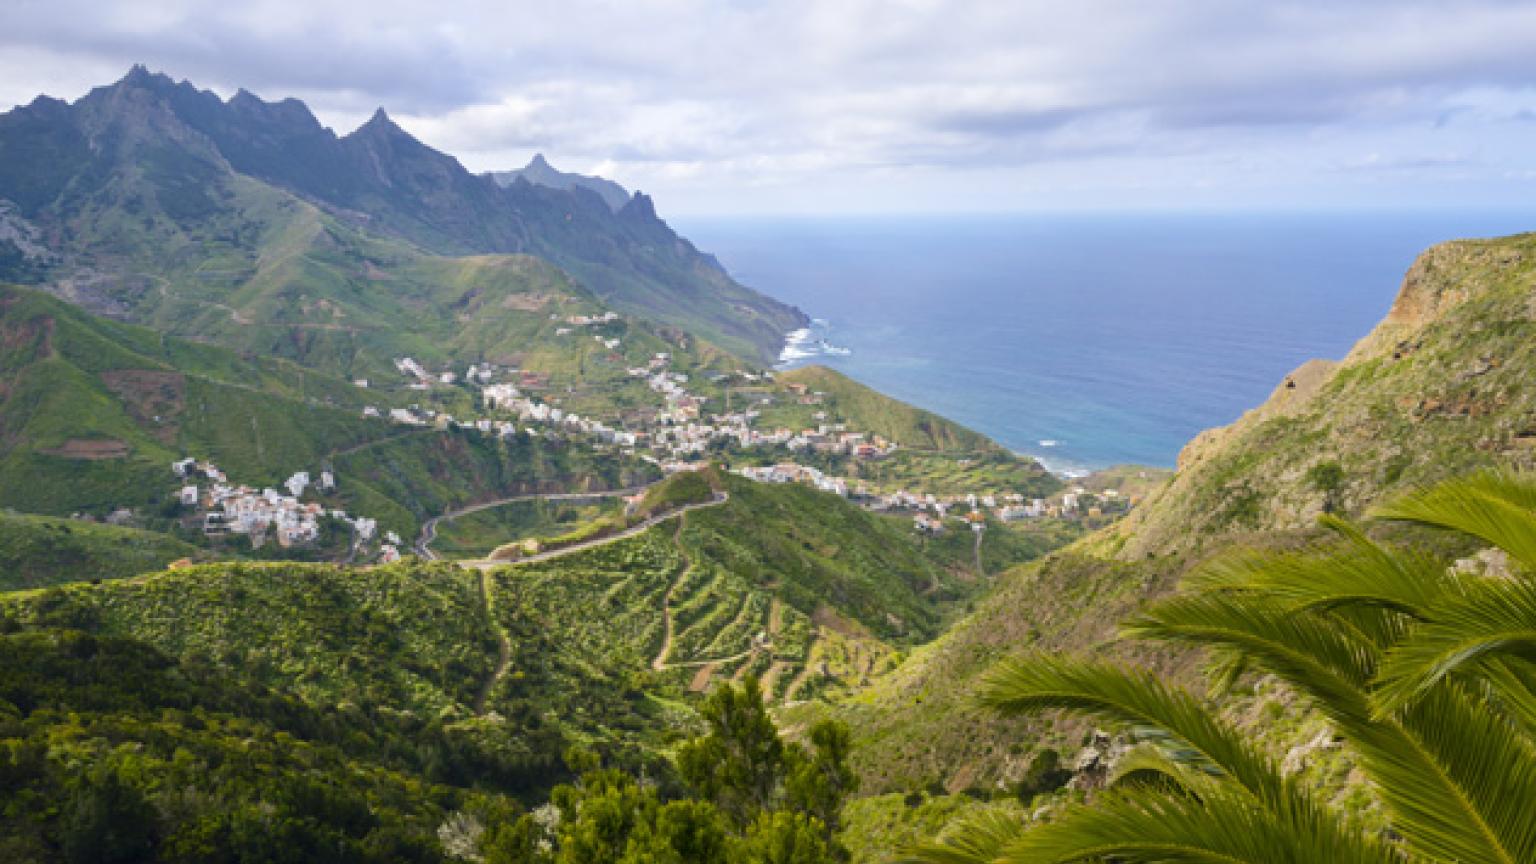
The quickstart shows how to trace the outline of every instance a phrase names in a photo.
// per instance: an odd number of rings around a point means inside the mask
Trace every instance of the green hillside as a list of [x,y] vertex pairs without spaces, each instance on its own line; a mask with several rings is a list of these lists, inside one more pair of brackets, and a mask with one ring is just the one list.
[[314,708],[278,692],[231,679],[221,667],[199,659],[177,659],[142,642],[57,628],[0,633],[0,740],[4,741],[0,858],[10,862],[167,860],[422,862],[447,861],[437,831],[456,812],[467,811],[482,823],[514,820],[522,808],[501,789],[513,788],[497,776],[497,760],[470,756],[436,723],[344,704],[340,710]]
[[811,365],[780,373],[776,379],[783,384],[800,386],[809,391],[824,393],[827,410],[845,418],[856,428],[880,435],[903,446],[923,450],[981,452],[1001,450],[999,445],[982,435],[932,413],[912,406],[878,392],[827,367]]
[[204,554],[204,550],[164,534],[136,529],[87,522],[0,511],[0,591],[40,587],[84,578],[111,579],[164,569],[171,562]]
[[228,473],[271,484],[302,466],[316,464],[330,453],[390,434],[386,424],[361,420],[357,388],[279,361],[243,359],[228,350],[176,340],[145,329],[107,321],[35,292],[0,287],[0,400],[0,506],[60,516],[82,511],[103,515],[114,508],[159,510],[172,487],[171,462],[188,454],[215,459]]

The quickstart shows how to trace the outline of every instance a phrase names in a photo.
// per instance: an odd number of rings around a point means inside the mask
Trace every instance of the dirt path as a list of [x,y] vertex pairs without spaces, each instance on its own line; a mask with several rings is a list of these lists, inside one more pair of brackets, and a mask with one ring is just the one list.
[[818,658],[817,646],[814,642],[807,654],[806,661],[800,672],[785,689],[783,701],[788,704],[796,692],[801,689],[815,668]]
[[505,676],[510,666],[511,654],[510,640],[505,630],[495,618],[489,571],[480,571],[478,581],[479,592],[482,605],[496,635],[498,643],[498,658],[491,675],[486,680],[477,696],[473,707],[476,714],[483,715],[486,710],[486,705],[495,687]]
[[774,661],[762,676],[760,683],[765,701],[773,701],[774,688],[778,680],[789,665],[786,661]]
[[460,566],[478,568],[483,570],[507,566],[516,566],[550,560],[631,538],[659,524],[692,511],[721,505],[728,501],[729,493],[721,492],[711,501],[691,504],[648,519],[619,533],[575,544],[555,550],[539,553],[513,561],[505,561],[485,559],[465,559],[457,562]]
[[975,570],[978,578],[984,580],[986,575],[981,556],[981,547],[985,531],[975,532],[974,550]]
[[439,560],[439,556],[430,550],[430,544],[435,541],[437,525],[443,521],[449,521],[469,514],[520,501],[537,500],[566,501],[616,497],[640,493],[650,488],[651,484],[618,490],[578,493],[565,493],[523,494],[495,499],[455,510],[431,518],[424,523],[415,546],[416,553],[426,560]]
[[699,669],[691,680],[688,686],[688,691],[692,693],[704,693],[708,688],[709,683],[716,669],[716,664],[710,663],[699,668]]
[[684,561],[684,567],[680,574],[669,586],[663,597],[664,638],[661,646],[651,665],[654,671],[661,671],[667,668],[665,661],[671,650],[674,634],[674,620],[672,612],[672,601],[675,591],[690,576],[694,565],[680,541],[680,536],[686,522],[686,513],[679,521],[672,541]]

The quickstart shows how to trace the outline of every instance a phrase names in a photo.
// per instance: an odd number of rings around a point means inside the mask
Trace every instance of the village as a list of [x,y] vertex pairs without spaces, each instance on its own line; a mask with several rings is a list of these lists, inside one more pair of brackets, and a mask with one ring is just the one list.
[[[417,390],[462,383],[478,388],[479,405],[496,416],[458,417],[418,405],[407,408],[364,407],[363,417],[385,419],[396,424],[469,430],[509,437],[521,433],[533,436],[566,434],[586,437],[595,443],[616,446],[625,453],[673,470],[717,447],[780,447],[867,459],[881,458],[895,451],[897,445],[878,436],[848,430],[844,424],[821,422],[814,428],[795,430],[785,427],[764,431],[753,427],[761,413],[751,409],[724,414],[702,415],[705,399],[687,390],[688,374],[670,371],[670,353],[656,353],[646,365],[627,369],[628,377],[642,380],[661,400],[649,424],[638,430],[616,428],[601,420],[568,412],[524,391],[547,384],[538,374],[486,364],[472,364],[462,377],[453,372],[430,373],[411,357],[397,358],[394,366],[412,381],[407,386]],[[748,380],[772,380],[772,373],[740,373]],[[518,375],[518,383],[498,379]],[[826,413],[817,412],[816,419],[826,421]]]
[[[462,418],[418,405],[407,408],[364,407],[363,417],[401,425],[504,436],[579,437],[655,464],[664,474],[700,469],[721,453],[774,447],[787,453],[875,460],[895,454],[899,446],[879,435],[851,430],[820,409],[811,414],[815,428],[755,428],[761,414],[756,408],[702,416],[705,399],[688,391],[689,375],[671,370],[668,353],[655,353],[645,365],[626,369],[629,378],[642,380],[661,402],[644,429],[624,429],[559,408],[523,390],[548,384],[540,374],[486,363],[471,364],[461,375],[451,371],[431,372],[411,357],[397,358],[394,364],[413,390],[463,386],[477,390],[477,402],[488,415]],[[270,541],[282,550],[318,544],[328,523],[349,530],[348,561],[361,557],[386,563],[400,560],[405,543],[395,532],[380,533],[377,520],[328,507],[319,499],[337,492],[338,479],[330,468],[295,471],[277,488],[235,484],[213,461],[184,458],[170,465],[180,483],[179,504],[199,517],[201,532],[209,538],[243,537],[257,550]],[[911,514],[915,531],[930,535],[943,534],[951,523],[980,533],[990,518],[1003,523],[1035,519],[1094,519],[1126,512],[1136,501],[1107,488],[1093,492],[1076,485],[1049,498],[995,492],[940,495],[897,489],[879,490],[860,479],[841,477],[791,459],[770,464],[733,467],[733,473],[756,482],[775,484],[799,483],[833,494],[874,512]],[[786,388],[802,406],[819,406],[824,395],[790,383]],[[754,380],[773,381],[771,371],[752,376]]]
[[913,513],[914,528],[920,532],[935,535],[946,531],[945,519],[957,520],[978,532],[984,530],[987,514],[1004,523],[1033,519],[1096,519],[1128,511],[1136,502],[1113,489],[1092,492],[1081,486],[1073,486],[1051,498],[1027,498],[1021,494],[961,494],[942,496],[915,493],[903,490],[887,493],[876,492],[867,485],[828,475],[817,468],[790,462],[768,466],[735,468],[732,473],[763,483],[801,483],[845,498],[872,511]]
[[[486,434],[579,435],[653,463],[665,473],[694,470],[706,464],[702,457],[731,449],[780,448],[789,452],[850,457],[861,460],[880,459],[893,454],[899,446],[878,435],[850,430],[819,410],[810,416],[818,422],[814,428],[755,428],[761,414],[756,408],[703,416],[704,399],[688,390],[689,375],[671,370],[669,353],[655,353],[645,365],[627,368],[627,376],[642,380],[661,400],[649,426],[636,430],[614,428],[603,421],[567,412],[523,391],[520,386],[544,384],[536,374],[484,364],[472,364],[461,378],[450,371],[433,375],[411,358],[400,358],[395,365],[418,388],[462,383],[478,387],[480,406],[500,416],[461,419],[424,408],[366,409],[363,414],[401,424],[472,430]],[[949,520],[982,531],[988,516],[1004,523],[1035,519],[1095,519],[1127,512],[1135,502],[1110,488],[1092,492],[1077,484],[1049,498],[995,492],[937,495],[904,490],[878,491],[861,481],[833,476],[816,467],[783,460],[773,465],[736,467],[732,473],[763,483],[802,483],[839,496],[875,512],[913,513],[914,529],[927,534],[943,533]],[[823,395],[792,382],[785,387],[801,405],[819,406]],[[772,372],[760,373],[751,379],[773,381]],[[496,380],[518,375],[520,383]]]
[[[211,461],[188,458],[172,462],[172,471],[183,484],[178,493],[180,505],[200,516],[203,535],[213,539],[237,534],[248,539],[253,549],[259,549],[270,539],[281,549],[311,545],[321,538],[323,521],[330,520],[347,527],[351,533],[350,551],[353,557],[370,549],[378,534],[377,519],[350,515],[343,509],[327,508],[318,500],[303,500],[306,492],[335,493],[338,481],[331,471],[322,469],[314,479],[308,471],[296,471],[282,483],[282,490],[232,484],[224,472]],[[403,542],[394,531],[386,531],[377,547],[377,558],[386,564],[400,559]]]

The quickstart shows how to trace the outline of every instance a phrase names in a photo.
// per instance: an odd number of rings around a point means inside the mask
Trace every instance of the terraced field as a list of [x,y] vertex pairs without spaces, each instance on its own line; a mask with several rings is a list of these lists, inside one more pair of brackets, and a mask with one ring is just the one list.
[[617,671],[645,676],[649,690],[670,695],[703,691],[718,678],[737,678],[777,666],[776,676],[786,682],[799,673],[813,636],[809,617],[778,602],[770,592],[744,581],[714,560],[691,558],[681,541],[688,513],[671,525],[659,525],[637,536],[554,559],[495,569],[490,575],[497,621],[513,635],[513,660],[506,679],[509,694],[517,689],[519,663],[538,664],[544,661],[533,655],[536,644],[553,647],[555,660],[530,678],[589,679]]
[[539,710],[575,724],[594,740],[606,740],[639,715],[680,707],[676,700],[703,693],[721,681],[757,674],[769,699],[784,703],[830,695],[862,684],[893,661],[899,647],[923,641],[940,616],[939,599],[963,596],[966,586],[951,575],[942,561],[925,555],[905,529],[855,508],[838,498],[799,487],[768,487],[731,477],[716,477],[715,498],[655,517],[634,533],[497,566],[491,561],[466,562],[490,571],[486,582],[490,611],[509,643],[505,665],[488,684],[479,705],[487,712]]

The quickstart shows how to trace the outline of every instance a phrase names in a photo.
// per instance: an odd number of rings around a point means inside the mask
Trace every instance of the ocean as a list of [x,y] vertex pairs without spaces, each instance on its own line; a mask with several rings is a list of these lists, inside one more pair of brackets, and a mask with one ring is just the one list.
[[672,222],[702,249],[715,254],[738,281],[798,306],[816,319],[811,331],[795,335],[782,358],[786,366],[822,362],[890,395],[966,424],[1066,475],[1126,462],[1171,467],[1183,445],[1200,430],[1229,422],[1267,397],[1286,373],[1311,357],[1341,358],[1388,310],[1408,266],[1422,249],[1442,240],[1536,230],[1536,212],[1409,211],[1364,213],[1094,214],[963,217],[683,218]]

